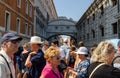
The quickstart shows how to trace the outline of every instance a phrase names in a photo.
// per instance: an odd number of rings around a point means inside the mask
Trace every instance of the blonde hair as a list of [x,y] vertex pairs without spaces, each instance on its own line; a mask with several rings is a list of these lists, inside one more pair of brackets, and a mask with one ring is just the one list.
[[60,54],[60,50],[52,46],[50,47],[46,50],[46,51],[44,56],[47,61],[51,60],[49,59],[55,56],[61,55]]
[[24,43],[23,47],[26,48],[28,48],[28,43]]
[[103,41],[99,43],[98,47],[94,50],[93,54],[92,58],[93,56],[93,62],[103,62],[107,64],[108,64],[110,59],[109,58],[109,53],[110,55],[113,51],[114,53],[114,47],[111,43]]
[[45,44],[48,45],[49,45],[49,43],[46,39],[45,41],[43,41],[44,46]]

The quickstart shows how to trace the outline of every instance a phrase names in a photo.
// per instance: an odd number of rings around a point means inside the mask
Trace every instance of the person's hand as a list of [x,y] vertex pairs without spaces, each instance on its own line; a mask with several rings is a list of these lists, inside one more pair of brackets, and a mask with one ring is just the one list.
[[68,66],[67,68],[68,70],[71,69],[71,70],[74,69]]
[[37,54],[34,50],[33,52],[29,53],[30,56],[33,56]]
[[75,71],[71,68],[67,70],[71,73],[72,73]]

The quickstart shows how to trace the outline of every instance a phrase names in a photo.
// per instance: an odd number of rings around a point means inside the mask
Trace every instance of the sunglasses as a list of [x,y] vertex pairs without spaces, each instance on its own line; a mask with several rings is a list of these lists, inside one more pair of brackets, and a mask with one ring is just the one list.
[[56,56],[57,60],[61,59],[60,58],[60,56]]
[[21,42],[17,40],[10,40],[6,42],[10,42],[14,44]]
[[48,44],[44,44],[46,46],[50,46]]

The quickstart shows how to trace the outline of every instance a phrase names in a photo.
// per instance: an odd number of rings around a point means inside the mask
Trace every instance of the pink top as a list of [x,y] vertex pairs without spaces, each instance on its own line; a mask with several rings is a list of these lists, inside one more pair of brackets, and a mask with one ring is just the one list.
[[63,76],[60,72],[56,73],[55,73],[50,65],[50,64],[47,63],[42,71],[42,75],[46,78],[63,78]]

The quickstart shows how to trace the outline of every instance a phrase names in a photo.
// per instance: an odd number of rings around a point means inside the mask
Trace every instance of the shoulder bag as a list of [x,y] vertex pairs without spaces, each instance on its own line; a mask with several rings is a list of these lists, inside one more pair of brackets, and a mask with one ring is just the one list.
[[29,68],[27,68],[22,77],[23,78],[29,78]]
[[92,76],[97,69],[103,65],[105,65],[105,63],[102,63],[100,64],[96,67],[94,69],[90,75],[89,78],[92,78]]
[[2,57],[3,57],[7,64],[10,71],[10,78],[13,78],[11,69],[8,62],[5,57],[1,54],[0,55]]

